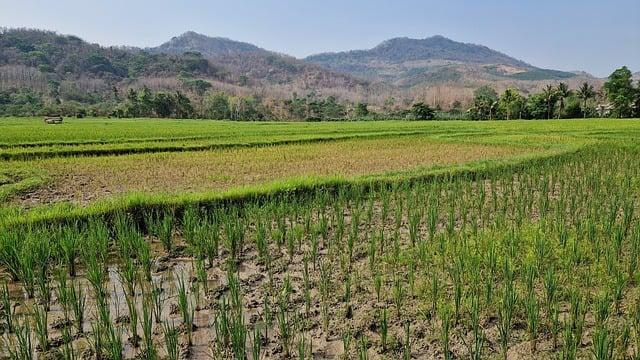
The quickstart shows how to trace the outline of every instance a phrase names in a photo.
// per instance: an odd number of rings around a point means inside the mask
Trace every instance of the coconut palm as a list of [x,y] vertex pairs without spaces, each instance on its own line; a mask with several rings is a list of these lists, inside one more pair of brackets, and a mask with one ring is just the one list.
[[589,84],[585,81],[580,87],[577,92],[577,96],[581,101],[583,116],[585,119],[586,117],[586,109],[588,100],[589,100],[595,97],[596,93],[594,90],[593,86]]
[[544,88],[542,93],[544,98],[547,105],[547,119],[550,119],[553,113],[554,105],[555,103],[557,98],[557,94],[556,89],[553,85],[549,84]]
[[566,83],[560,82],[557,87],[556,91],[556,95],[559,103],[558,118],[559,119],[565,107],[565,102],[564,100],[571,95],[571,91],[568,87]]

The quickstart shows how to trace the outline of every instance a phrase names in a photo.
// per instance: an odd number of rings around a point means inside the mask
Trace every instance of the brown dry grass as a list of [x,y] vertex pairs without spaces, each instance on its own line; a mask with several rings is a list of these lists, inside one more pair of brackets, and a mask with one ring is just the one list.
[[383,139],[366,139],[310,144],[231,149],[197,152],[145,154],[89,158],[61,158],[28,162],[29,166],[45,169],[55,181],[22,197],[24,204],[47,203],[67,200],[82,203],[115,194],[131,191],[166,192],[191,192],[221,190],[248,185],[255,185],[302,176],[327,176],[338,175],[348,177],[394,171],[400,171],[429,166],[458,164],[472,161],[502,158],[530,152],[531,148],[509,146],[483,145],[441,142],[417,136]]

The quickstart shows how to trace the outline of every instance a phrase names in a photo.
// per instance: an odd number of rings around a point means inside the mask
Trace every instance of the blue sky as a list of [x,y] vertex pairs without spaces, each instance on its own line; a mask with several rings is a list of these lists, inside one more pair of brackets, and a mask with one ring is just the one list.
[[369,0],[327,0],[321,1],[295,0],[208,0],[165,1],[161,0],[64,0],[48,1],[26,0],[0,0],[0,26],[41,28],[79,36],[85,40],[106,45],[154,46],[188,30],[250,42],[265,48],[301,57],[317,52],[369,48],[388,38],[402,36],[422,38],[438,34],[460,41],[486,45],[537,66],[565,70],[584,70],[604,77],[617,67],[627,65],[634,71],[640,71],[640,0],[535,0],[438,1],[400,0],[391,1]]

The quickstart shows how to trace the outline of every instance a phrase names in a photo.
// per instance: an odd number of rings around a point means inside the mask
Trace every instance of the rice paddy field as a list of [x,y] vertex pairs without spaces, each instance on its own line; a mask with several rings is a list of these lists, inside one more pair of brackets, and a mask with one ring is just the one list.
[[42,124],[40,119],[0,118],[0,359],[629,359],[640,357],[640,120],[599,120],[448,122],[254,123],[184,120],[70,119],[60,126]]

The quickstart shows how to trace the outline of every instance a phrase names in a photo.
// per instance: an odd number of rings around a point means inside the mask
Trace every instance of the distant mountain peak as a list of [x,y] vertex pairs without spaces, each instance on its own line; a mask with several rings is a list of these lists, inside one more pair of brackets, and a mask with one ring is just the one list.
[[381,80],[405,87],[446,82],[466,82],[470,79],[478,79],[482,81],[505,80],[548,80],[576,76],[571,73],[537,68],[523,61],[482,45],[459,42],[439,34],[421,39],[406,37],[397,37],[386,40],[369,50],[357,50],[334,53],[325,53],[309,56],[305,60],[335,71],[344,72],[357,76],[370,79]]
[[154,52],[175,53],[181,53],[195,51],[207,56],[221,56],[255,52],[260,52],[265,50],[249,43],[232,40],[224,37],[212,37],[192,31],[188,31],[156,47],[149,49]]

